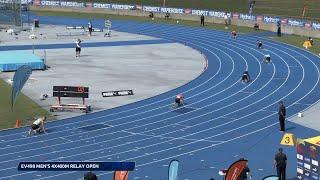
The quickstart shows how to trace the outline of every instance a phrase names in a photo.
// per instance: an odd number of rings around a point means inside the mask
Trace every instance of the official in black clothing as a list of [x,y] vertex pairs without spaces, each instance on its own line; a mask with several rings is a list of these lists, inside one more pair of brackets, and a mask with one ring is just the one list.
[[286,109],[282,101],[278,104],[280,105],[279,108],[279,113],[278,111],[279,116],[280,130],[281,131],[285,131],[285,123],[286,113]]
[[283,149],[281,148],[279,148],[279,152],[275,155],[274,164],[274,166],[272,166],[277,168],[277,175],[279,179],[280,180],[286,180],[286,168],[287,158],[285,153],[283,153]]
[[278,27],[277,33],[278,37],[281,37],[281,21],[278,21],[277,24],[277,29]]
[[201,18],[201,26],[204,26],[204,14],[202,14],[200,20]]

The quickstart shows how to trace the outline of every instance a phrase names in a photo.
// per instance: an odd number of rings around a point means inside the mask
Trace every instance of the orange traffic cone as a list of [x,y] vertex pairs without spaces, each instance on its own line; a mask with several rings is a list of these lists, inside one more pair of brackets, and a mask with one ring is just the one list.
[[20,128],[21,126],[21,120],[17,119],[14,127],[16,128]]

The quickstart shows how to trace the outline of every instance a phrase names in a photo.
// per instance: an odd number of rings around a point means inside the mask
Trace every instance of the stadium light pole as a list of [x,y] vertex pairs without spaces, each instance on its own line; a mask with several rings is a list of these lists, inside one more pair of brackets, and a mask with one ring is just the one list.
[[163,0],[163,7],[167,6],[164,4],[166,4],[166,0]]

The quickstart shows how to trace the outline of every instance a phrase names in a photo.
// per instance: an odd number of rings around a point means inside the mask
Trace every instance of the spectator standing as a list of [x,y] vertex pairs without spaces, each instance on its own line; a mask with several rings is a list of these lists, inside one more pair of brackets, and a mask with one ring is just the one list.
[[276,167],[277,169],[277,175],[279,179],[280,180],[286,180],[286,170],[287,158],[285,153],[283,153],[283,149],[281,148],[279,148],[279,151],[275,156],[273,168]]
[[204,14],[202,14],[200,18],[201,20],[201,26],[204,26],[204,17],[205,19]]
[[286,113],[286,109],[283,102],[281,101],[279,104],[279,109],[278,113],[279,115],[280,131],[285,131],[285,123]]

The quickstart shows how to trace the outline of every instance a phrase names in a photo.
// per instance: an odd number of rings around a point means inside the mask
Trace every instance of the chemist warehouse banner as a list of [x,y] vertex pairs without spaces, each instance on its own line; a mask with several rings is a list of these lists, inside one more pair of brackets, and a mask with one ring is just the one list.
[[[163,13],[168,12],[172,14],[188,14],[201,16],[202,15],[210,17],[223,18],[226,13],[228,18],[234,18],[249,21],[262,21],[266,23],[271,23],[275,24],[280,21],[283,24],[292,26],[296,27],[307,28],[311,28],[315,30],[320,30],[320,22],[310,22],[306,23],[305,21],[296,19],[287,18],[283,18],[268,16],[259,16],[247,14],[239,13],[235,13],[219,11],[207,10],[202,10],[186,8],[178,8],[162,7],[152,6],[130,5],[121,4],[105,3],[91,3],[77,2],[59,1],[37,0],[24,0],[31,4],[34,1],[36,5],[47,6],[75,7],[80,8],[98,8],[103,9],[126,10],[141,10],[146,12]],[[13,0],[0,0],[0,2],[4,3],[8,3]]]

